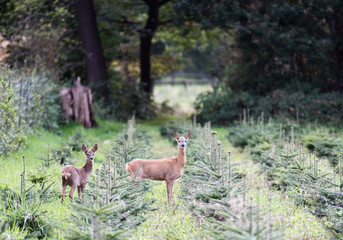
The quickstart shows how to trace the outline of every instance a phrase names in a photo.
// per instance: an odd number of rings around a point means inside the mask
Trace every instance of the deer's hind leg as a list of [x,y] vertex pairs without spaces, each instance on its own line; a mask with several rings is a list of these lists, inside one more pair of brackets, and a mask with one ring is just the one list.
[[78,193],[78,197],[81,198],[82,190],[81,186],[78,186],[77,189]]
[[62,203],[64,201],[65,191],[67,184],[66,183],[62,181],[62,188],[61,199]]
[[73,199],[73,195],[76,188],[76,185],[75,184],[71,186],[71,191],[70,189],[69,196],[70,200],[71,200]]

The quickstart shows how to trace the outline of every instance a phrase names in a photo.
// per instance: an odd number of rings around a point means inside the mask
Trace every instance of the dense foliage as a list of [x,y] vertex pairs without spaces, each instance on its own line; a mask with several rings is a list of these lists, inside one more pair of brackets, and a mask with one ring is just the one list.
[[224,86],[217,86],[212,92],[204,93],[198,96],[195,106],[198,112],[198,119],[202,122],[211,121],[216,124],[232,124],[233,122],[244,118],[244,112],[252,118],[257,119],[263,111],[265,119],[269,119],[271,117],[283,120],[295,120],[301,122],[317,122],[339,124],[343,116],[341,110],[343,106],[342,94],[338,92],[324,93],[314,92],[306,94],[302,92],[297,92],[289,93],[285,91],[277,90],[265,96],[251,94],[243,91],[235,92],[231,89]]
[[25,234],[26,232],[26,238],[31,238],[42,239],[51,236],[53,224],[46,211],[41,208],[42,204],[49,202],[53,196],[50,191],[51,185],[46,186],[46,184],[40,184],[40,186],[33,186],[29,188],[23,193],[19,193],[6,187],[0,188],[0,200],[5,204],[1,204],[0,209],[4,213],[0,218],[0,236],[3,238],[15,238],[19,236],[13,236],[10,232],[6,232],[7,229],[14,229],[17,227]]
[[0,80],[0,119],[1,117],[0,126],[0,154],[7,155],[12,151],[20,146],[25,141],[25,137],[23,133],[23,127],[17,127],[18,113],[18,109],[15,105],[14,90],[9,87],[7,82],[1,79]]
[[338,0],[324,1],[317,0],[287,1],[237,1],[230,1],[183,1],[178,6],[178,10],[186,16],[200,23],[206,28],[219,27],[226,30],[233,29],[235,38],[233,45],[236,49],[235,53],[236,57],[230,58],[227,62],[232,71],[226,75],[226,83],[235,90],[243,90],[263,94],[281,88],[290,88],[298,90],[308,89],[312,87],[317,88],[324,92],[341,89],[340,81],[342,74],[342,43],[343,39],[342,30],[342,2]]
[[65,78],[75,77],[84,73],[85,69],[83,66],[81,46],[78,37],[77,27],[74,12],[70,5],[71,1],[54,1],[50,0],[38,1],[10,1],[6,0],[1,2],[0,13],[0,29],[1,41],[7,41],[5,49],[6,56],[4,59],[6,63],[15,68],[36,68],[39,73],[44,72],[50,72],[52,80],[57,80]]
[[59,98],[58,97],[57,86],[51,82],[49,80],[45,75],[27,74],[20,76],[12,71],[8,71],[5,67],[0,70],[0,115],[1,119],[0,124],[0,153],[7,155],[12,151],[19,148],[25,141],[25,134],[36,128],[43,127],[50,130],[56,130],[59,124],[63,119],[60,112]]

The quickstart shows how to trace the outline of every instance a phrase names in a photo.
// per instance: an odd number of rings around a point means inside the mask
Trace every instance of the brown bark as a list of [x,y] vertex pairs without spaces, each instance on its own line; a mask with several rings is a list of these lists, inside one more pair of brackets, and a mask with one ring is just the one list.
[[94,9],[93,0],[77,0],[76,3],[76,16],[79,27],[79,32],[82,43],[83,49],[85,54],[87,69],[87,79],[89,84],[96,94],[103,97],[107,100],[109,96],[108,83],[108,79],[107,70],[97,26],[95,10]]
[[150,94],[153,92],[154,83],[154,79],[151,78],[151,61],[150,61],[152,41],[153,36],[156,31],[159,24],[160,24],[159,19],[159,8],[171,0],[161,0],[163,1],[155,0],[143,0],[149,6],[148,14],[148,18],[145,27],[140,32],[140,76],[141,80],[140,85],[141,85],[141,89]]
[[89,128],[96,126],[96,124],[93,113],[92,106],[92,96],[90,88],[81,85],[80,77],[78,77],[74,84],[72,88],[66,89],[62,89],[60,92],[61,99],[62,109],[66,117],[66,121],[68,122],[72,119],[82,124],[84,127]]

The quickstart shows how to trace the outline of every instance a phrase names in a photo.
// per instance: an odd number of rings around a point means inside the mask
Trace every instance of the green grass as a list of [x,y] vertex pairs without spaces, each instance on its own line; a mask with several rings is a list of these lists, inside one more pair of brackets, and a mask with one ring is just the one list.
[[180,186],[179,182],[175,182],[173,189],[173,196],[174,204],[171,206],[169,206],[166,200],[166,190],[165,183],[157,184],[159,185],[153,187],[152,193],[147,194],[147,198],[156,198],[157,196],[157,201],[155,203],[157,210],[150,214],[146,222],[139,226],[132,239],[178,239],[182,240],[189,239],[194,239],[198,232],[199,227],[192,215],[187,209],[187,205],[181,198]]

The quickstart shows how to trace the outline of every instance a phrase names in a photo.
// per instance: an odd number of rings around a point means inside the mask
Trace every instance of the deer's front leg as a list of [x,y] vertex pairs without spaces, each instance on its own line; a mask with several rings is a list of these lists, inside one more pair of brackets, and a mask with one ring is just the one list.
[[167,180],[166,179],[167,194],[168,202],[169,206],[171,205],[172,189],[173,185],[173,181]]

